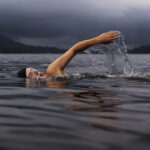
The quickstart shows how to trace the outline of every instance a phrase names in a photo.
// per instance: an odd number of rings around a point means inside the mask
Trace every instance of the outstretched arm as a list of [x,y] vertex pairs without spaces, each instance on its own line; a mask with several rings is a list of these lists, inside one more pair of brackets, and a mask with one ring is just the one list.
[[64,69],[71,60],[77,53],[86,49],[94,45],[99,44],[107,44],[112,43],[115,39],[119,38],[119,32],[113,31],[105,33],[93,38],[88,40],[82,41],[76,44],[72,47],[66,52],[61,56],[49,65],[46,71],[46,74],[49,76],[55,77],[58,76],[65,76],[68,74],[64,73]]

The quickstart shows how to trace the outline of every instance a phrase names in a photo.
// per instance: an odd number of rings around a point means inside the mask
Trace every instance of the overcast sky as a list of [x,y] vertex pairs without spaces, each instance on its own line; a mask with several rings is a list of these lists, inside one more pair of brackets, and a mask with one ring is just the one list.
[[87,39],[98,35],[101,33],[112,30],[117,30],[122,32],[125,36],[125,41],[129,46],[133,46],[145,44],[150,44],[150,0],[0,0],[0,34],[6,35],[14,39],[22,42],[27,44],[38,45],[42,45],[64,47],[66,48],[77,42],[81,40]]

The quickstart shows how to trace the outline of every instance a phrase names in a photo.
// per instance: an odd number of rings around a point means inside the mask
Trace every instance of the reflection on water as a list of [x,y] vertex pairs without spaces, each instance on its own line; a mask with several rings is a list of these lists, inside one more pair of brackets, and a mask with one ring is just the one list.
[[[96,90],[96,91],[91,90],[85,91],[76,91],[68,92],[61,90],[62,91],[57,91],[58,94],[61,94],[66,95],[65,98],[58,99],[53,97],[48,97],[49,100],[62,101],[67,101],[70,103],[63,106],[70,109],[73,111],[87,112],[105,113],[105,115],[103,114],[92,114],[91,116],[92,118],[110,120],[111,122],[111,120],[115,121],[116,120],[125,120],[125,117],[124,119],[117,116],[112,116],[113,113],[116,113],[116,115],[119,111],[118,106],[120,106],[121,105],[120,100],[117,93],[108,91],[100,91]],[[67,87],[68,83],[65,81],[45,81],[46,84],[48,88],[64,89]],[[119,132],[124,130],[122,129],[111,127],[111,125],[107,125],[97,124],[92,122],[91,127],[102,130],[110,132]],[[28,80],[28,85],[32,85],[32,87],[34,87],[40,86],[40,83],[35,82],[31,81]],[[111,87],[114,87],[118,89],[120,87],[115,85]],[[81,88],[88,88],[83,86],[82,86]],[[33,86],[33,82],[36,85],[34,86]],[[127,120],[130,120],[128,117]],[[79,85],[78,88],[80,87]],[[133,120],[135,119],[130,119]]]
[[110,109],[115,108],[116,104],[113,104],[113,102],[110,104],[105,104],[106,99],[113,100],[112,96],[113,98],[115,95],[116,94],[109,93],[105,93],[101,92],[99,93],[91,91],[85,91],[83,92],[73,93],[69,93],[63,92],[66,94],[70,97],[72,98],[70,99],[69,100],[82,103],[87,104],[89,105],[85,106],[78,106],[70,105],[66,105],[66,107],[70,108],[75,111],[89,111],[94,112],[101,111],[99,112],[104,111],[110,111],[109,109],[110,107]]
[[[88,61],[81,63],[84,67],[80,66],[77,62],[84,60],[89,56],[82,55],[72,64],[68,68],[70,74],[74,74],[74,68],[72,71],[72,66],[79,65],[79,69],[86,73],[80,78],[78,77],[66,79],[50,80],[28,80],[17,78],[13,76],[7,76],[11,71],[20,69],[21,67],[8,63],[15,58],[15,62],[23,61],[23,64],[31,64],[30,60],[35,61],[35,67],[43,63],[43,59],[45,64],[45,55],[39,57],[40,61],[34,60],[35,57],[29,55],[28,59],[20,55],[14,57],[9,55],[9,60],[6,55],[1,61],[0,84],[0,141],[1,139],[0,147],[1,149],[28,150],[40,150],[42,149],[47,150],[51,149],[74,150],[79,149],[96,150],[100,149],[105,150],[120,149],[127,150],[134,149],[141,150],[144,146],[144,150],[149,150],[150,144],[149,145],[150,129],[150,121],[149,117],[150,113],[150,84],[148,79],[136,78],[124,78],[114,77],[108,78],[98,75],[99,73],[97,69],[93,75],[91,70],[94,69],[89,67]],[[142,64],[148,69],[148,67],[149,57],[142,59],[147,62]],[[9,61],[3,65],[4,58]]]
[[[49,100],[69,101],[69,104],[65,104],[64,107],[67,108],[68,108],[74,111],[91,112],[98,112],[113,113],[117,113],[117,106],[121,105],[120,104],[115,102],[120,100],[118,98],[116,93],[110,92],[102,92],[94,91],[90,90],[86,91],[68,92],[61,90],[56,93],[66,95],[65,98],[57,99],[53,97],[48,97]],[[43,81],[45,82],[44,84],[49,88],[64,89],[66,88],[68,84],[67,82],[62,80],[63,81]],[[27,79],[26,82],[26,87],[29,88],[37,88],[41,86],[41,85],[40,81],[38,81]],[[106,125],[95,124],[91,124],[92,127],[95,128],[107,131],[114,131],[114,129],[110,127],[104,126]],[[90,117],[93,117],[99,119],[115,120],[119,120],[119,117],[99,115],[93,115]],[[113,86],[118,88],[120,88],[117,86]],[[86,104],[84,105],[82,107],[82,104]],[[87,87],[81,86],[85,88]],[[80,87],[79,85],[78,88]]]

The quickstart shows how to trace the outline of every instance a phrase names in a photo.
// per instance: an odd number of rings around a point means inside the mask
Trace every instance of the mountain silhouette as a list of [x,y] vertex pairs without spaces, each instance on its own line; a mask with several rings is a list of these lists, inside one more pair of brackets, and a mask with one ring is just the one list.
[[143,45],[145,46],[140,46],[133,49],[128,52],[130,53],[133,54],[131,53],[136,54],[150,54],[150,45]]
[[[46,47],[38,46],[29,46],[13,40],[5,36],[1,35],[0,36],[0,53],[62,53],[66,52],[66,49],[62,49],[55,47],[48,47],[44,46]],[[135,54],[146,54],[150,53],[150,45],[146,45],[144,46],[140,46],[136,48],[129,50],[128,53]]]
[[12,46],[19,46],[17,45],[22,46],[25,44],[22,44],[13,40],[2,35],[0,35],[0,46],[9,46],[7,45]]
[[63,49],[62,49],[55,47],[48,47],[44,46],[46,47],[38,46],[29,46],[13,40],[5,36],[1,35],[0,36],[0,53],[63,53],[67,50]]

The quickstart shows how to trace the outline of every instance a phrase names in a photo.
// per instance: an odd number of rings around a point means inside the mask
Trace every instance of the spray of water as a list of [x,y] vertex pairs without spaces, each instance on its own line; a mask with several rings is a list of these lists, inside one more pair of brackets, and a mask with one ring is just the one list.
[[[120,33],[120,38],[113,43],[108,45],[103,46],[103,50],[103,51],[105,54],[106,58],[104,63],[108,74],[115,75],[123,75],[132,76],[134,74],[134,70],[130,61],[127,54],[127,46],[126,46],[124,41],[124,37],[122,33]],[[100,53],[101,51],[99,50],[101,48],[102,48],[100,45],[98,49],[89,49],[87,52],[91,57],[93,61],[93,64],[91,65],[95,65],[96,58],[95,58],[90,54],[93,54],[93,52]]]
[[114,42],[114,43],[107,46],[106,47],[106,59],[108,67],[109,70],[111,74],[117,74],[130,75],[134,74],[134,71],[131,63],[128,57],[127,52],[127,46],[126,46],[124,41],[124,37],[122,33],[120,33],[120,38]]

